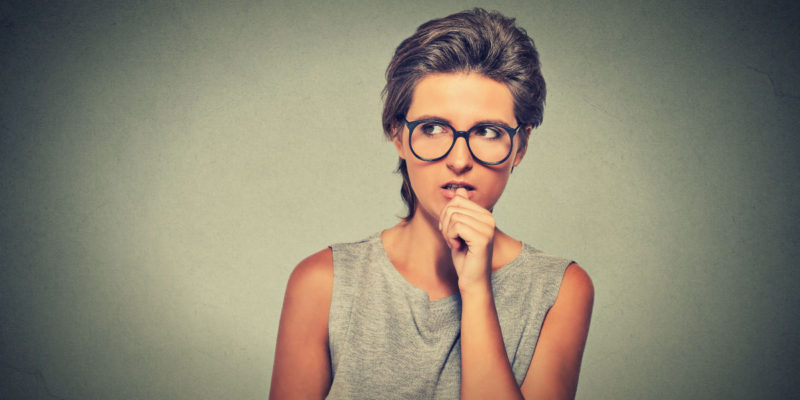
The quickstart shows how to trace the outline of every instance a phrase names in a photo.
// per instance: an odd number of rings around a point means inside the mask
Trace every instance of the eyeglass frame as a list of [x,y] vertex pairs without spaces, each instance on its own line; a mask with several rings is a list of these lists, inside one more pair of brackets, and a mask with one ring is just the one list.
[[[446,157],[452,150],[458,138],[463,137],[471,156],[477,161],[485,165],[499,165],[506,161],[510,156],[513,151],[513,143],[514,137],[522,126],[519,122],[517,128],[512,128],[505,125],[493,123],[479,123],[464,131],[457,130],[447,122],[434,119],[427,119],[412,121],[408,121],[404,115],[401,119],[406,126],[409,132],[409,147],[414,156],[423,161],[433,162],[438,161]],[[497,162],[486,162],[477,157],[473,152],[470,146],[469,139],[469,132],[476,128],[484,126],[499,127],[503,129],[509,134],[511,142],[511,146],[507,155],[501,160]],[[435,123],[449,127],[453,133],[453,140],[447,151],[440,157],[430,159],[422,157],[415,152],[411,142],[411,135],[416,127],[425,122]]]

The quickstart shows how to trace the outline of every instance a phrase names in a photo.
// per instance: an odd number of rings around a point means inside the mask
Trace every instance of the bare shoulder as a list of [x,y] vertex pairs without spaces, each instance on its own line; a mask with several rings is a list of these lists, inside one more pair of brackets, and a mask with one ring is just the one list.
[[290,276],[287,291],[292,290],[299,290],[303,291],[310,290],[324,290],[326,287],[328,294],[332,288],[333,278],[333,254],[331,248],[326,248],[311,255],[300,262],[295,268]]
[[573,262],[565,270],[561,285],[554,303],[545,318],[542,329],[543,333],[559,332],[556,336],[560,342],[571,338],[571,346],[575,346],[582,351],[588,332],[594,300],[594,286],[588,274],[578,264]]
[[[280,330],[301,330],[305,336],[315,336],[317,340],[327,340],[327,323],[332,294],[333,278],[333,263],[332,252],[329,247],[304,259],[296,266],[289,279],[286,290],[280,324]],[[297,336],[296,331],[292,336]]]
[[559,306],[564,306],[586,308],[587,306],[590,313],[593,304],[594,294],[594,286],[592,281],[586,271],[577,264],[573,262],[567,268],[564,274],[561,286],[554,307]]
[[521,388],[525,397],[556,399],[571,399],[575,397],[582,357],[586,343],[594,300],[594,286],[588,274],[578,264],[572,263],[566,269],[555,303],[545,317],[532,361]]
[[328,350],[328,318],[333,282],[333,258],[331,249],[327,248],[306,258],[297,265],[290,276],[285,295],[278,332],[270,393],[270,399],[297,398],[323,398],[329,389],[331,380]]

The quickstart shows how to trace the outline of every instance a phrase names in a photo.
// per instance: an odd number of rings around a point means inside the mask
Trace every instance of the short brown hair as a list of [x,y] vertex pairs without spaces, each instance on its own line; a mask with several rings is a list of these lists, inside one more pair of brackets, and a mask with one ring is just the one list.
[[[382,120],[384,133],[390,140],[402,130],[401,119],[405,117],[410,105],[415,86],[425,76],[435,73],[474,72],[507,85],[514,99],[514,114],[519,124],[533,128],[541,125],[546,91],[538,56],[534,43],[525,30],[515,25],[515,20],[498,13],[477,8],[428,21],[417,28],[416,32],[398,46],[386,72],[386,84],[382,93],[384,101]],[[400,159],[398,169],[403,178],[401,195],[409,211],[403,219],[407,221],[414,215],[416,207],[416,197],[411,187],[405,161]],[[528,130],[520,129],[519,133],[522,144],[527,142]]]

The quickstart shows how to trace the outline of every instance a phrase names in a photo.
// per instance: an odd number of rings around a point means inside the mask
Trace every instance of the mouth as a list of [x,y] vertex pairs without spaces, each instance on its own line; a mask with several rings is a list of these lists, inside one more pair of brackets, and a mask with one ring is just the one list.
[[448,199],[454,198],[458,189],[465,189],[467,199],[472,199],[475,193],[475,187],[465,182],[451,181],[441,186],[443,196]]
[[463,188],[469,191],[475,190],[476,189],[472,186],[468,184],[464,183],[455,183],[451,182],[442,186],[442,189],[455,191],[460,188]]

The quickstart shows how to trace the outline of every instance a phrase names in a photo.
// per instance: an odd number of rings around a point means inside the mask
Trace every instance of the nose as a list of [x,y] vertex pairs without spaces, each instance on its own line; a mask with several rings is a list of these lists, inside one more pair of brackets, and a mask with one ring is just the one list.
[[456,140],[451,150],[447,156],[446,161],[448,168],[452,170],[454,173],[461,174],[468,171],[472,168],[474,160],[468,148],[466,138],[462,137],[456,138]]

